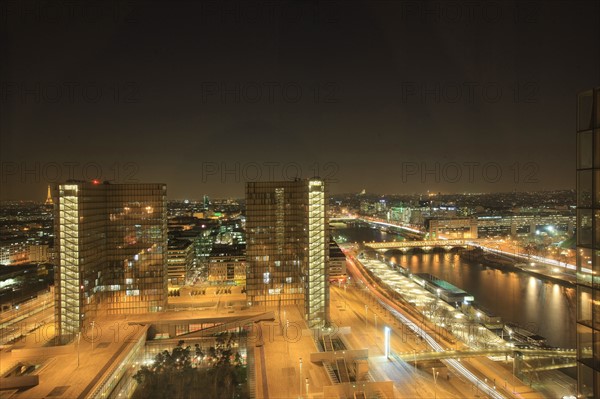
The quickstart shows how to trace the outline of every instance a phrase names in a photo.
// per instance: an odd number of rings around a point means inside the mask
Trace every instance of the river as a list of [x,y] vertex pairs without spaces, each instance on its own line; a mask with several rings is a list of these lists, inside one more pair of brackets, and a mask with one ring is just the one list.
[[[548,345],[565,348],[576,348],[575,324],[576,320],[576,297],[574,288],[542,280],[523,272],[508,272],[499,270],[462,259],[455,253],[409,253],[405,255],[394,251],[389,260],[408,269],[413,273],[428,273],[445,280],[473,295],[476,302],[488,309],[494,314],[502,317],[503,321],[516,323],[546,338]],[[403,240],[401,236],[366,227],[335,228],[332,232],[336,240],[341,236],[352,242]]]

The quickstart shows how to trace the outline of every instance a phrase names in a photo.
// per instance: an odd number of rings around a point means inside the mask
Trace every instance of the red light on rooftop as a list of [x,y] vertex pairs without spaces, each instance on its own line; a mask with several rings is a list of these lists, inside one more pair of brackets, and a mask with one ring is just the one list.
[[100,181],[98,179],[94,179],[93,181],[92,179],[92,183],[96,185],[100,184]]

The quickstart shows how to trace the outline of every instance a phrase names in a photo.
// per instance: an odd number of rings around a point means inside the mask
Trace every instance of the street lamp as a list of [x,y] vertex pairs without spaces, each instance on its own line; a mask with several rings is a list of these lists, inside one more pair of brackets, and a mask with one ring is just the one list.
[[300,385],[300,398],[304,397],[303,396],[302,391],[302,358],[299,358],[299,371],[300,369],[299,375],[300,381],[299,379]]
[[435,371],[435,367],[432,367],[432,372],[434,380],[435,387],[434,388],[434,396],[436,399],[437,395],[437,377],[439,374],[440,373]]
[[77,359],[78,363],[77,364],[77,368],[79,368],[80,362],[80,349],[79,351],[80,344],[81,332],[78,333],[77,348]]
[[305,378],[306,390],[306,395],[308,399],[309,396],[309,379],[307,378]]
[[95,321],[93,321],[90,323],[91,327],[92,336],[91,338],[92,352],[94,348],[94,333]]
[[[513,351],[513,383],[513,394],[515,394],[515,367],[516,355]],[[511,335],[512,337],[512,332]]]
[[384,341],[385,355],[388,360],[390,356],[390,333],[391,331],[389,327],[387,326],[385,326],[384,331]]

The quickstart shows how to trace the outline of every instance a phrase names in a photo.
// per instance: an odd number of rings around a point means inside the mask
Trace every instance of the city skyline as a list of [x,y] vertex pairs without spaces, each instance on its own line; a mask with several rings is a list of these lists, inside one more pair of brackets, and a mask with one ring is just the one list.
[[0,1],[0,221],[0,395],[15,398],[273,398],[322,399],[443,398],[447,399],[600,398],[600,128],[600,0],[253,0],[48,2],[44,0]]
[[[575,248],[576,212],[563,205],[568,193],[550,195],[464,197],[460,207],[428,198],[407,203],[384,200],[377,196],[357,195],[337,197],[327,213],[327,195],[320,179],[247,183],[247,198],[243,203],[205,199],[200,203],[170,201],[163,212],[156,214],[156,207],[166,202],[164,185],[70,182],[60,186],[61,197],[36,206],[14,204],[3,207],[3,265],[0,286],[3,313],[10,325],[0,337],[7,346],[31,328],[38,337],[58,337],[49,325],[38,325],[38,319],[61,326],[61,311],[73,305],[62,294],[65,277],[73,276],[72,262],[80,253],[79,276],[83,290],[99,271],[94,289],[82,291],[90,300],[106,288],[120,300],[99,305],[96,315],[85,311],[80,339],[72,331],[69,346],[78,350],[67,358],[78,365],[73,374],[80,377],[79,364],[89,366],[88,354],[113,357],[107,362],[124,367],[97,370],[97,377],[65,388],[70,395],[87,391],[100,378],[99,392],[127,395],[149,387],[133,383],[147,367],[159,373],[165,352],[152,361],[153,346],[175,342],[209,342],[211,334],[226,330],[233,338],[243,322],[251,345],[241,347],[249,360],[238,365],[250,368],[254,361],[262,382],[255,386],[256,397],[296,397],[294,391],[329,396],[332,390],[348,390],[351,398],[359,385],[369,396],[402,397],[404,389],[414,389],[412,378],[387,377],[365,384],[359,375],[393,362],[419,373],[426,387],[418,396],[463,397],[474,388],[498,399],[527,389],[526,373],[558,367],[566,372],[543,372],[536,391],[553,398],[576,392],[572,364],[563,362],[575,358],[575,320],[580,314],[572,311],[576,276],[573,270],[580,270]],[[164,237],[164,226],[168,227],[169,245],[162,270],[169,269],[169,285],[162,288],[168,306],[158,312],[134,305],[136,273],[145,271],[143,256],[155,252],[154,246],[136,255],[149,239]],[[511,354],[513,372],[511,386],[494,383],[512,365],[498,358],[485,377],[475,378],[444,346],[461,345],[475,356],[487,356],[489,350]],[[434,349],[416,352],[406,335],[415,323],[426,323],[414,333]],[[448,375],[451,369],[467,378],[457,389],[437,381],[438,371]],[[31,286],[31,270],[41,275],[56,261],[54,287],[47,280]],[[507,346],[537,357],[542,350],[546,366],[523,363]],[[35,375],[17,384],[32,384],[35,394],[50,387]],[[121,332],[138,337],[127,348],[115,344]],[[287,384],[278,384],[279,369],[302,378]],[[68,367],[52,367],[41,376],[57,375],[61,385]],[[103,266],[97,244],[106,238],[109,263]],[[523,207],[495,206],[510,197],[521,200]],[[143,186],[163,194],[148,204]],[[166,388],[168,393],[189,391],[189,385]],[[13,330],[21,316],[34,321],[20,323],[26,330]],[[568,323],[573,328],[557,329],[555,323]],[[171,239],[189,249],[184,255]],[[57,302],[48,306],[47,299],[53,292]],[[55,209],[54,231],[48,212]],[[192,359],[194,374],[203,368]],[[435,363],[428,378],[428,358]],[[470,336],[474,322],[480,333]],[[335,244],[327,245],[330,230]],[[270,334],[283,334],[282,343]],[[57,317],[44,316],[54,308]],[[386,336],[384,352],[379,337]],[[130,330],[140,322],[145,328]],[[40,342],[26,338],[29,346]],[[134,377],[124,370],[138,370]],[[311,327],[311,334],[298,333]],[[489,367],[471,366],[480,371]],[[581,393],[587,390],[582,379]]]
[[[545,193],[562,192],[570,192],[573,196],[573,206],[575,203],[576,187],[571,188],[561,188],[549,190],[543,190],[519,191],[515,190],[509,191],[484,191],[480,192],[438,191],[410,192],[395,193],[383,192],[369,192],[361,190],[353,192],[329,192],[330,197],[353,195],[359,196],[362,195],[369,197],[373,196],[382,197],[416,197],[420,196],[424,198],[440,196],[462,196],[501,195],[524,194],[524,195]],[[167,201],[180,202],[189,201],[197,203],[202,203],[205,197],[220,200],[244,200],[243,188],[245,184],[242,184],[242,193],[226,196],[213,195],[210,193],[203,193],[196,197],[184,195],[177,197],[172,197],[167,193]],[[0,201],[5,203],[18,202],[44,203],[47,198],[44,193],[43,197],[36,195],[32,198],[1,199]],[[86,181],[84,180],[73,180],[79,182],[92,182],[93,180]],[[120,184],[113,182],[108,181],[112,184]],[[61,181],[60,183],[67,183],[67,181]],[[288,180],[293,182],[293,179]]]

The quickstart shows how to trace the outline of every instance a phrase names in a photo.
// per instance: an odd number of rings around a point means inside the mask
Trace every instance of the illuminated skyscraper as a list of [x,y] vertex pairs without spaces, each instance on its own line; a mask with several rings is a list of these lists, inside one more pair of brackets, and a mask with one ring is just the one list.
[[577,331],[578,397],[589,398],[600,398],[600,255],[600,88],[579,93],[577,111]]
[[162,311],[167,305],[167,261],[166,185],[160,184],[113,184],[94,182],[72,181],[55,186],[55,229],[58,257],[55,282],[57,333],[63,342],[69,341],[96,317],[107,314],[129,314]]
[[327,283],[329,242],[327,214],[328,199],[324,182],[317,178],[312,179],[276,182],[251,182],[246,184],[246,216],[247,244],[246,259],[248,267],[247,282],[247,296],[251,305],[268,307],[284,305],[298,305],[303,311],[309,327],[323,326],[329,320],[329,291]]

